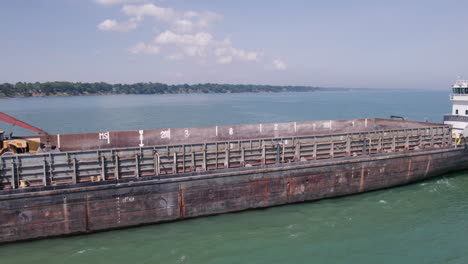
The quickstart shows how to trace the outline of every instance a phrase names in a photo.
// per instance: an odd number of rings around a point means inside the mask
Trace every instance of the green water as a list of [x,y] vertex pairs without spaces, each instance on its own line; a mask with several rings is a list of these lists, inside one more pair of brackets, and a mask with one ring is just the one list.
[[[242,212],[86,235],[11,244],[0,246],[0,263],[228,263],[468,263],[468,175],[463,171],[411,185],[341,198]],[[334,93],[203,95],[119,96],[48,98],[0,99],[0,111],[6,112],[54,133],[213,125],[229,124],[371,117],[387,117],[391,115],[402,115],[417,120],[441,121],[442,114],[450,111],[447,92],[411,91],[370,91],[367,92]],[[0,130],[11,130],[10,126],[0,125]]]

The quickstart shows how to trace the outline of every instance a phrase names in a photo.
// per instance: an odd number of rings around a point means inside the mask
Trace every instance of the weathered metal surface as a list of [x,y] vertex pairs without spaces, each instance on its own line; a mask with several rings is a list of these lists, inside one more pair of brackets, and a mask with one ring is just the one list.
[[[70,151],[102,149],[137,147],[161,145],[171,145],[190,144],[204,142],[213,142],[267,138],[290,137],[309,135],[326,135],[340,133],[346,133],[367,132],[377,130],[386,130],[420,128],[425,128],[441,125],[431,123],[374,118],[370,119],[336,120],[316,121],[281,123],[222,126],[182,128],[173,128],[149,130],[121,131],[105,131],[94,133],[66,134],[49,135],[50,144],[57,147],[61,151]],[[41,142],[46,142],[46,137],[41,135]]]
[[6,242],[52,236],[84,233],[143,224],[160,222],[283,204],[327,198],[385,188],[424,179],[454,170],[467,169],[468,159],[464,149],[445,148],[437,150],[379,154],[367,156],[341,158],[303,162],[292,164],[275,164],[254,168],[241,168],[193,173],[182,173],[175,177],[157,179],[157,176],[138,180],[114,180],[111,185],[100,182],[79,184],[73,188],[39,187],[28,189],[3,191],[0,196],[0,242]]
[[[163,130],[152,131],[148,140],[146,131],[138,132],[139,147],[64,152],[35,155],[21,155],[0,158],[0,205],[0,242],[6,242],[52,236],[91,232],[108,229],[194,217],[345,195],[400,185],[468,167],[468,156],[464,148],[452,146],[450,127],[445,125],[383,119],[348,120],[181,129],[170,129],[170,137],[161,138]],[[135,131],[109,133],[104,142],[114,139],[119,144],[128,144],[125,138]],[[96,142],[88,134],[82,135],[81,142]],[[30,187],[18,190],[20,181],[29,183]]]
[[168,145],[131,148],[67,152],[0,157],[0,189],[16,189],[20,181],[26,181],[31,186],[40,186],[70,184],[103,180],[111,180],[121,178],[136,178],[156,175],[174,175],[178,173],[222,169],[240,167],[254,167],[267,164],[288,163],[302,161],[403,151],[445,147],[451,144],[450,127],[441,125],[422,128],[412,128],[388,130],[377,130],[365,132],[353,132],[342,134],[319,135],[252,139],[197,143],[178,145]]

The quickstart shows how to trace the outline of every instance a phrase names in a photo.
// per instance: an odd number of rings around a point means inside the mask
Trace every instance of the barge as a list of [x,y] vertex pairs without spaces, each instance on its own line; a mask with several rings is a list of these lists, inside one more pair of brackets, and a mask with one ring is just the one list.
[[41,135],[33,138],[56,147],[54,152],[0,156],[0,243],[92,232],[252,209],[354,194],[401,185],[468,168],[468,155],[465,145],[452,141],[452,125],[391,119],[372,118],[366,119],[338,120],[165,129],[54,135]]

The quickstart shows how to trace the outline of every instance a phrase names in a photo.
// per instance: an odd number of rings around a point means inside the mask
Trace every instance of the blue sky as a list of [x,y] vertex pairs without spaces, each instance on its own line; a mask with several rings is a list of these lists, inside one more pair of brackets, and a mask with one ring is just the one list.
[[238,0],[234,1],[182,0],[1,0],[0,5],[0,82],[37,81],[79,81],[86,82],[103,81],[113,83],[156,82],[173,83],[241,83],[283,85],[304,85],[334,87],[445,89],[460,75],[468,76],[468,1],[337,1],[308,1]]

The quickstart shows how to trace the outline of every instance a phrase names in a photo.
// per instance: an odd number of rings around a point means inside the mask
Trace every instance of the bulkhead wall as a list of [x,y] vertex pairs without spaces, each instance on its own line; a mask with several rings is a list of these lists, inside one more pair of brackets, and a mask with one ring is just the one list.
[[173,128],[146,130],[122,131],[104,131],[93,133],[67,134],[59,134],[39,137],[42,143],[49,143],[56,147],[61,151],[71,151],[149,146],[187,144],[191,144],[208,142],[227,141],[251,139],[322,135],[344,133],[368,132],[372,131],[398,129],[432,127],[441,125],[431,123],[411,121],[374,118],[363,119],[333,120],[259,124],[236,125],[226,126],[192,127],[193,128]]

